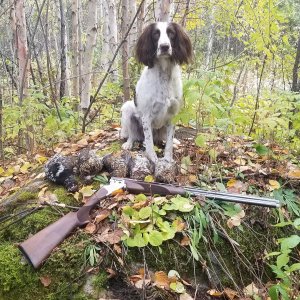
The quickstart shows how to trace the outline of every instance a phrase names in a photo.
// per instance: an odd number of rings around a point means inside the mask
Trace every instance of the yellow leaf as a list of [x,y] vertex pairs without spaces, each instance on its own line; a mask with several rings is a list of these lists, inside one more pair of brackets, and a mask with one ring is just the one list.
[[144,179],[145,182],[154,182],[154,179],[152,175],[147,175]]
[[230,179],[227,183],[227,187],[232,187],[236,184],[237,180],[235,179]]
[[289,172],[287,176],[290,178],[300,179],[300,169],[295,169],[297,170],[293,170]]
[[21,168],[20,167],[20,171],[23,175],[24,174],[28,173],[28,169],[33,166],[28,162],[25,162]]
[[95,191],[96,190],[92,189],[92,185],[88,186],[85,186],[78,191],[84,196],[82,197],[89,197],[93,195]]
[[0,174],[1,176],[4,172],[4,170],[1,166],[0,168]]
[[275,190],[280,188],[280,183],[278,181],[274,180],[269,180],[269,189],[272,190],[270,191]]

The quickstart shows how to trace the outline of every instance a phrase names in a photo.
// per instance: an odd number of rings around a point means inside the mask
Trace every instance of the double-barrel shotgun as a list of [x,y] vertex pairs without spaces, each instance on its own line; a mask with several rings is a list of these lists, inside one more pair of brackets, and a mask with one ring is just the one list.
[[47,257],[51,254],[52,250],[60,244],[75,228],[86,225],[90,219],[90,212],[101,200],[108,196],[116,194],[121,190],[125,190],[133,194],[139,194],[139,193],[164,196],[169,195],[196,196],[200,195],[210,199],[255,205],[269,207],[279,207],[280,205],[278,200],[267,198],[213,191],[208,191],[192,187],[185,187],[167,184],[152,182],[145,182],[137,180],[124,178],[111,178],[110,184],[101,187],[77,212],[70,212],[55,222],[32,236],[20,244],[19,248],[31,265],[35,268],[39,268]]

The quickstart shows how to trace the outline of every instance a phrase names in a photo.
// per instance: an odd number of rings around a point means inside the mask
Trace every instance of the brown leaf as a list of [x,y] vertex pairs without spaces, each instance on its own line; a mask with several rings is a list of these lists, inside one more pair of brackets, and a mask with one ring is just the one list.
[[218,298],[222,296],[223,294],[223,293],[215,289],[210,289],[212,290],[208,290],[207,293],[208,294],[213,297],[218,297]]
[[227,184],[228,188],[228,192],[235,193],[239,193],[239,194],[247,190],[248,186],[248,185],[238,180],[232,179]]
[[229,288],[225,288],[223,292],[224,292],[225,296],[230,300],[232,300],[236,297],[238,296],[238,292],[236,292],[236,291]]
[[141,279],[134,283],[134,286],[139,289],[141,289],[145,286],[149,284],[151,281],[150,279]]
[[96,232],[96,225],[93,223],[88,223],[85,228],[84,230],[88,233],[92,234]]
[[144,276],[138,275],[140,274],[136,274],[129,277],[130,282],[134,284],[138,281],[144,278],[142,277]]
[[114,244],[113,248],[115,252],[118,252],[116,253],[121,254],[122,253],[122,249],[121,248],[118,244]]
[[117,274],[113,269],[109,268],[107,268],[106,271],[108,274],[107,278],[109,279],[115,277]]
[[227,225],[230,228],[236,227],[234,226],[239,226],[241,223],[241,218],[237,216],[235,216],[231,217],[229,220],[228,218]]
[[180,242],[181,247],[182,246],[186,246],[190,244],[190,238],[188,236],[184,236],[182,240]]
[[96,215],[95,220],[96,223],[100,223],[103,220],[107,218],[110,214],[110,210],[105,209],[103,210],[102,210]]
[[157,271],[159,272],[155,272],[154,277],[154,284],[160,287],[167,288],[169,288],[170,280],[168,277],[168,276],[165,272],[161,271]]
[[52,280],[51,280],[50,276],[43,276],[39,278],[44,287],[48,287],[51,283]]
[[118,228],[117,229],[111,232],[104,232],[100,235],[97,236],[96,239],[97,242],[103,242],[103,243],[107,242],[111,244],[116,244],[120,242],[121,240],[121,238],[124,234],[122,230],[123,229]]

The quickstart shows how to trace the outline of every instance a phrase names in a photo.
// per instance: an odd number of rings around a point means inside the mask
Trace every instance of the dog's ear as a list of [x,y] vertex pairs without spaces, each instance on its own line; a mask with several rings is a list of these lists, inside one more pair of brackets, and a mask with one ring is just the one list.
[[150,68],[153,67],[154,63],[155,55],[156,51],[155,42],[152,35],[153,31],[155,28],[155,23],[148,25],[144,30],[137,42],[136,49],[136,58],[138,62],[142,63]]
[[172,44],[173,50],[173,55],[172,55],[174,59],[177,63],[182,64],[191,62],[193,55],[192,49],[192,45],[190,39],[181,26],[173,22],[168,26],[170,26],[175,30],[176,34],[174,38],[173,45]]

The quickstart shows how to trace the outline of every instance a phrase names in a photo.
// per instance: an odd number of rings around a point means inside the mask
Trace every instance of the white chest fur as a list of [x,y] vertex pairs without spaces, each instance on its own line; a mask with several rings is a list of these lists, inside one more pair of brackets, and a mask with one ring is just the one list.
[[137,110],[141,116],[147,114],[152,121],[152,128],[160,128],[169,123],[172,117],[178,113],[182,102],[182,90],[181,71],[178,65],[167,63],[165,65],[163,61],[160,64],[156,65],[152,68],[145,68],[137,85],[136,90]]

